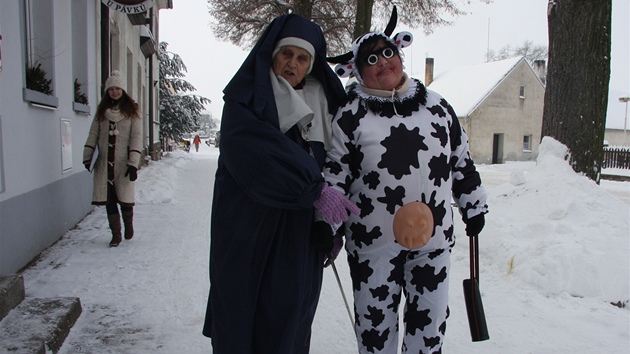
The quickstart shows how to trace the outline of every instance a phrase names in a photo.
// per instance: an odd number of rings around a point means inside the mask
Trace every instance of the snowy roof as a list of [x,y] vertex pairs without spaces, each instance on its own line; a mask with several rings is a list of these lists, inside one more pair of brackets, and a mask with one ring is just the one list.
[[525,59],[521,56],[503,60],[456,68],[446,72],[437,74],[428,88],[443,96],[450,104],[460,117],[469,115],[520,62]]

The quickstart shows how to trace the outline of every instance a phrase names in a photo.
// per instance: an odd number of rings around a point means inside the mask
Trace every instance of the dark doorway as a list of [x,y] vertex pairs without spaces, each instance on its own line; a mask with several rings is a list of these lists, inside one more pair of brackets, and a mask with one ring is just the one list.
[[503,134],[494,134],[493,137],[493,143],[492,160],[492,164],[502,164],[503,162]]

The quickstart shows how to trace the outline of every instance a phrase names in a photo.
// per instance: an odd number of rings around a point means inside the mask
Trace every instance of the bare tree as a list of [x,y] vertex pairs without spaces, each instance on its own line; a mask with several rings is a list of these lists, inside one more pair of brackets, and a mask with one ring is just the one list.
[[352,2],[337,0],[289,0],[285,1],[275,0],[208,0],[209,12],[215,20],[211,25],[212,30],[217,38],[228,41],[240,47],[251,48],[267,25],[276,17],[283,14],[294,13],[313,20],[321,26],[327,41],[329,48],[341,48],[348,44],[352,34],[350,25],[352,22],[348,16],[354,9]]
[[[360,28],[363,30],[355,33],[355,38],[364,33],[371,30],[381,30],[388,19],[394,5],[397,5],[398,14],[400,23],[405,24],[413,28],[422,28],[425,34],[431,34],[436,28],[444,26],[452,25],[453,21],[445,19],[445,16],[451,16],[455,18],[459,16],[466,15],[466,12],[460,9],[457,4],[463,3],[462,1],[444,0],[409,0],[405,1],[391,0],[382,0],[378,1],[370,0],[357,0],[358,6],[373,6],[373,12],[378,15],[373,19],[370,17],[365,17],[362,24],[357,21],[355,28]],[[492,3],[494,0],[476,0],[477,2]],[[470,4],[472,0],[467,0],[466,3]],[[370,27],[370,23],[375,23],[371,26]]]
[[[352,40],[362,34],[372,30],[383,30],[394,5],[398,5],[399,21],[413,28],[422,27],[425,33],[430,34],[436,27],[451,24],[443,15],[460,16],[466,13],[457,7],[454,0],[409,0],[405,1],[391,0],[360,0],[354,1],[338,0],[208,0],[209,12],[215,20],[211,26],[216,37],[244,48],[251,48],[266,26],[277,16],[288,13],[294,13],[313,20],[321,26],[328,45],[329,55],[336,55],[348,51]],[[474,0],[488,4],[494,0]],[[467,0],[468,4],[473,0]]]
[[611,31],[612,0],[550,0],[548,8],[549,58],[542,130],[542,136],[550,136],[566,145],[570,149],[572,165],[575,171],[582,173],[599,183],[603,153],[603,147],[610,73]]
[[538,45],[534,45],[532,41],[526,40],[519,47],[512,48],[509,44],[503,47],[497,52],[489,50],[487,54],[486,62],[496,61],[511,58],[517,56],[524,56],[530,64],[537,60],[547,60],[548,51],[546,46]]

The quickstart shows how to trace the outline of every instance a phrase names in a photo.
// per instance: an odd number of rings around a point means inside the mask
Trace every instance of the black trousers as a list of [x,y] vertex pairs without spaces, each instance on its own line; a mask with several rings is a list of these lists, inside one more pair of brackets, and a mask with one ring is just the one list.
[[[107,215],[119,215],[118,205],[118,201],[114,186],[108,184],[108,196],[106,205],[106,209]],[[127,211],[133,211],[133,206],[125,206],[121,205],[120,209],[124,212]]]

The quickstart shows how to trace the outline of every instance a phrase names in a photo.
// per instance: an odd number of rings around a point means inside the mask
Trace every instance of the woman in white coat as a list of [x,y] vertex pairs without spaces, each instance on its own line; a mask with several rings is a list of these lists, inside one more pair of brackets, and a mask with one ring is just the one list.
[[134,182],[137,178],[137,171],[141,157],[142,139],[142,124],[138,105],[126,92],[124,81],[118,71],[113,71],[105,84],[105,93],[97,108],[83,152],[83,162],[88,171],[95,152],[97,153],[96,162],[93,168],[94,176],[92,205],[105,205],[108,217],[109,225],[112,232],[111,247],[117,247],[122,240],[120,215],[118,208],[119,203],[125,228],[124,237],[128,240],[132,238],[134,233],[133,226]]

